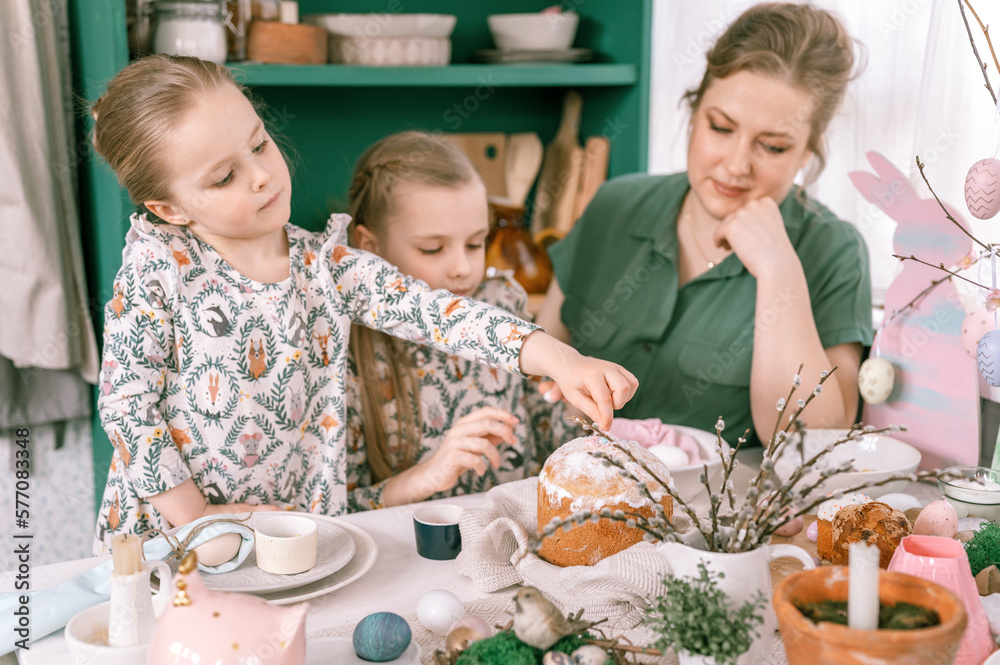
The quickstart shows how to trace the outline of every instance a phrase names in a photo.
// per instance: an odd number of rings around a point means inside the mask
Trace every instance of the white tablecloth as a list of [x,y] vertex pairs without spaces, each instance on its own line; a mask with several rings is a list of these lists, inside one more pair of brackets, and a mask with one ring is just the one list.
[[[307,636],[318,633],[331,634],[347,634],[361,618],[375,611],[392,611],[404,616],[415,613],[417,601],[425,593],[433,589],[447,589],[466,603],[491,596],[478,591],[469,578],[454,573],[454,561],[435,561],[425,559],[416,554],[411,505],[348,515],[342,518],[362,528],[372,536],[379,548],[378,558],[371,570],[358,580],[329,594],[311,599],[306,628]],[[32,644],[29,650],[18,650],[16,662],[11,655],[0,658],[0,665],[73,665],[61,630]],[[33,588],[48,587],[96,564],[99,559],[84,559],[32,568]],[[483,502],[483,494],[450,498],[439,502],[456,504],[464,507],[477,507]],[[0,578],[0,591],[11,590],[13,586],[12,573],[1,573]],[[498,603],[508,595],[499,591],[496,595]],[[425,661],[430,654],[424,649]]]

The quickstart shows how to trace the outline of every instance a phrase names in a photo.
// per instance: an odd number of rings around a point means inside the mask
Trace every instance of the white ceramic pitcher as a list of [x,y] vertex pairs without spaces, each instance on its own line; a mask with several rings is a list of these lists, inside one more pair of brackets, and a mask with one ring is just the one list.
[[698,563],[702,560],[708,570],[724,574],[717,584],[738,606],[751,599],[759,589],[768,600],[763,610],[764,624],[758,627],[759,635],[748,652],[739,659],[738,665],[766,662],[772,646],[777,626],[776,616],[770,601],[772,594],[772,585],[769,565],[772,560],[787,557],[799,560],[807,570],[814,568],[815,564],[811,556],[800,547],[786,544],[764,546],[747,552],[733,553],[721,553],[704,551],[682,543],[663,543],[658,546],[658,552],[667,562],[674,576],[698,577]]

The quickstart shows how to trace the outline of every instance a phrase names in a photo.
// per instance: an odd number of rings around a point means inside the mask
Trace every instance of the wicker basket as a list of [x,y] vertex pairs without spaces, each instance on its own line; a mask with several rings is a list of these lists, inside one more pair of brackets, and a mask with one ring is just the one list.
[[329,59],[330,63],[372,66],[441,66],[449,64],[451,52],[451,42],[449,38],[412,37],[347,37],[331,35],[329,39]]

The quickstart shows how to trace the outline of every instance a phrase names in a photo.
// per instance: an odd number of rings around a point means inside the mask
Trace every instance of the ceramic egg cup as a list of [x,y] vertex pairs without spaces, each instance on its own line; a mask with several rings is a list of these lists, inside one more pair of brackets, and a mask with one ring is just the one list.
[[316,564],[318,547],[318,528],[315,521],[305,517],[289,515],[278,515],[260,519],[254,528],[256,561],[259,568],[269,573],[287,575],[302,573],[312,568]]
[[435,560],[448,560],[456,558],[461,549],[461,535],[459,525],[459,519],[462,511],[461,507],[451,504],[430,504],[417,507],[414,511],[413,518],[416,546],[418,554],[425,558]]
[[147,661],[148,643],[129,647],[112,647],[107,644],[110,616],[110,601],[106,601],[81,611],[72,617],[66,627],[64,633],[68,648],[73,657],[73,665],[145,665]]

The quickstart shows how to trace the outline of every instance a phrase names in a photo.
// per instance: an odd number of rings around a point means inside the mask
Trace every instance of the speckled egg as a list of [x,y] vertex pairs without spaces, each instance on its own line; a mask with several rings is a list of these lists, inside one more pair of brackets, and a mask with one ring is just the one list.
[[355,651],[361,659],[376,662],[384,662],[396,659],[406,650],[412,640],[412,632],[406,621],[399,615],[389,612],[379,612],[368,615],[359,622],[354,630],[352,640]]
[[417,604],[417,616],[420,623],[431,632],[441,635],[445,635],[453,623],[465,616],[465,609],[460,599],[449,591],[441,589],[437,589],[425,593],[419,600]]
[[573,651],[571,655],[574,663],[577,665],[603,665],[609,661],[607,652],[603,649],[595,645],[585,645]]
[[995,328],[993,314],[982,308],[980,308],[967,314],[963,320],[961,332],[960,336],[963,347],[972,358],[976,358],[979,340],[989,331]]
[[542,660],[542,665],[577,665],[570,655],[559,651],[550,651],[545,653]]
[[943,498],[932,502],[922,509],[914,522],[913,529],[913,534],[918,535],[938,536],[948,538],[954,538],[958,531],[958,518],[955,508],[944,498]]
[[977,348],[977,360],[979,372],[988,383],[994,387],[1000,387],[1000,330],[994,330],[987,331],[979,341]]
[[904,513],[911,508],[921,509],[923,504],[915,497],[909,494],[903,493],[890,493],[880,496],[877,500],[888,505],[894,509]]
[[806,535],[809,540],[814,543],[818,541],[818,521],[814,521],[806,528]]
[[676,446],[668,444],[658,444],[648,448],[648,450],[661,460],[667,468],[682,466],[687,466],[690,462],[688,454],[682,449]]
[[985,220],[994,217],[1000,210],[1000,161],[992,158],[986,158],[974,163],[967,173],[964,190],[966,204],[971,214],[979,219]]
[[862,363],[859,370],[858,379],[859,392],[866,403],[876,405],[885,402],[891,393],[894,385],[895,373],[893,366],[888,360],[878,357],[870,357]]
[[804,519],[800,516],[794,518],[774,531],[775,535],[786,537],[791,537],[796,535],[801,532],[804,526]]

